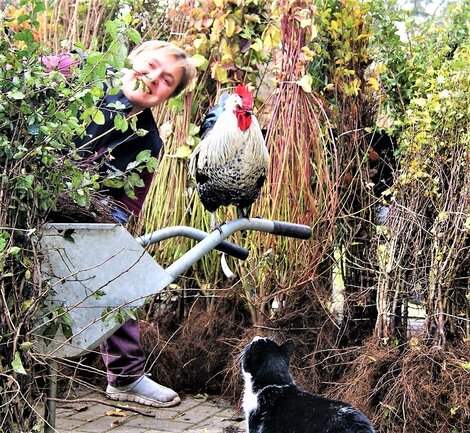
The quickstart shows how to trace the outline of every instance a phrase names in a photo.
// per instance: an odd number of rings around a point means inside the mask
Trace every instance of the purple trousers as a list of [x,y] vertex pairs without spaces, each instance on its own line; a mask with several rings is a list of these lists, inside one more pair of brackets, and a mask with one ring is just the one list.
[[103,360],[107,370],[107,379],[109,384],[113,386],[125,386],[133,382],[144,374],[145,357],[142,350],[140,342],[140,333],[139,322],[135,320],[129,320],[104,342],[100,346]]
[[[107,370],[107,379],[109,385],[116,386],[125,386],[133,382],[144,374],[145,358],[141,347],[139,322],[135,320],[129,320],[112,335],[100,345],[103,360]],[[114,207],[111,212],[117,222],[125,225],[129,219],[129,215],[120,208]]]

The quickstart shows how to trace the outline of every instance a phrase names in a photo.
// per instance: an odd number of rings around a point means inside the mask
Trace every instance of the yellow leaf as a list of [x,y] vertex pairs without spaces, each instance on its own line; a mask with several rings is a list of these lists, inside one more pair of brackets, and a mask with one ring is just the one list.
[[[185,142],[187,146],[184,147],[194,148],[196,143],[196,139],[195,136],[189,135],[186,138]],[[179,148],[174,156],[177,157],[182,157],[178,155]],[[187,156],[181,156],[184,158]],[[179,151],[182,152],[184,151]]]
[[159,134],[162,140],[165,142],[170,135],[171,135],[173,130],[173,126],[171,122],[169,121],[168,121],[164,123],[159,127]]
[[200,127],[197,125],[193,123],[190,123],[189,126],[189,131],[188,131],[191,136],[194,136],[198,134],[200,130]]
[[260,23],[261,21],[259,16],[255,14],[245,14],[244,17],[246,21],[251,22]]
[[261,52],[263,47],[263,43],[259,38],[253,43],[252,43],[250,48],[254,51],[257,52]]
[[206,45],[207,41],[205,39],[201,38],[198,38],[193,41],[194,48],[197,50],[200,50]]
[[304,46],[301,50],[303,53],[306,61],[310,61],[314,59],[315,55],[315,52],[311,50],[308,46]]
[[313,79],[311,75],[307,74],[297,81],[297,84],[307,93],[311,93],[312,91],[312,87]]
[[355,41],[359,41],[363,39],[369,38],[372,34],[368,33],[367,33],[359,35],[355,39]]
[[214,0],[215,5],[222,10],[225,5],[225,0]]
[[235,32],[235,22],[232,17],[228,17],[225,22],[225,28],[227,37],[232,37]]
[[211,74],[212,78],[213,78],[222,83],[223,83],[227,82],[228,78],[227,71],[223,69],[221,64],[219,62],[215,63],[214,63],[211,69]]
[[378,63],[375,68],[376,71],[379,75],[387,70],[387,66],[386,65],[382,63]]
[[331,23],[331,29],[336,31],[339,27],[338,22],[334,20],[332,20]]
[[267,30],[265,34],[263,42],[264,46],[268,47],[269,48],[277,47],[279,44],[281,40],[281,32],[279,28],[272,26],[267,29]]
[[368,82],[368,83],[370,86],[374,91],[378,91],[379,89],[379,83],[377,79],[373,77],[369,77]]
[[418,98],[414,100],[415,104],[419,106],[419,107],[423,107],[425,106],[427,101],[425,100],[427,99],[422,98]]
[[443,211],[441,211],[438,215],[438,220],[441,221],[445,220],[447,216],[447,212]]
[[183,159],[187,158],[191,154],[191,150],[189,146],[187,146],[183,145],[183,146],[178,147],[175,153],[175,156],[178,158],[183,158]]
[[310,30],[310,38],[309,36],[310,42],[318,36],[318,27],[314,24],[312,22]]

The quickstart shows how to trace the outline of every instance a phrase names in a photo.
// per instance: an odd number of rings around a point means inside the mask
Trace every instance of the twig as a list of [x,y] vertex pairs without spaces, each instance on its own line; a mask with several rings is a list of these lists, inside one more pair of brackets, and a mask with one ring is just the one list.
[[126,410],[137,413],[141,415],[155,418],[157,415],[149,410],[145,411],[134,407],[123,405],[116,403],[112,403],[104,400],[92,398],[67,399],[54,398],[50,398],[51,402],[52,401],[63,403],[94,403],[101,404],[117,408],[122,410]]

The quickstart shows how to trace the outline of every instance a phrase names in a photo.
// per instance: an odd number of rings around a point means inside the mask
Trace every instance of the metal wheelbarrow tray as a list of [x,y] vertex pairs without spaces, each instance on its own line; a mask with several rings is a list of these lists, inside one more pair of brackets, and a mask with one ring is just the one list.
[[[255,218],[251,219],[244,218],[227,222],[211,233],[184,226],[164,228],[135,239],[121,224],[84,224],[50,223],[43,226],[40,241],[40,247],[43,257],[41,267],[42,279],[48,281],[52,289],[46,303],[46,309],[50,312],[39,319],[36,347],[38,351],[53,358],[71,358],[81,356],[94,349],[121,326],[117,312],[143,306],[149,296],[154,295],[169,285],[204,255],[215,248],[241,259],[246,259],[249,251],[223,240],[238,231],[250,230],[303,239],[311,237],[311,229],[307,226]],[[145,246],[176,236],[186,236],[200,241],[165,270],[144,250]],[[49,327],[53,332],[45,332]]]

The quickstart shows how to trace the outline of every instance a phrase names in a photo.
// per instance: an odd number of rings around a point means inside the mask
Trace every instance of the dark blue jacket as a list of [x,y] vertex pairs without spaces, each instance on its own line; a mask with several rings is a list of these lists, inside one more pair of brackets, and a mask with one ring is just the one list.
[[[75,140],[75,144],[81,156],[88,160],[100,161],[102,174],[114,171],[125,171],[129,163],[133,162],[141,151],[150,150],[152,157],[158,157],[163,145],[150,108],[146,109],[137,116],[137,128],[149,131],[143,136],[138,136],[130,126],[125,132],[114,130],[108,133],[114,126],[114,119],[117,113],[125,116],[132,110],[132,104],[123,93],[119,93],[105,96],[99,107],[105,117],[104,125],[99,125],[92,121],[88,127],[84,136]],[[122,203],[127,212],[137,215],[141,209],[151,183],[153,174],[144,169],[140,175],[145,184],[145,187],[136,187],[134,191],[137,199],[132,199],[121,189],[111,188],[105,192]],[[126,107],[121,110],[117,110],[108,104],[119,102]],[[94,141],[90,142],[94,137],[101,137]],[[107,157],[109,150],[112,158]]]

